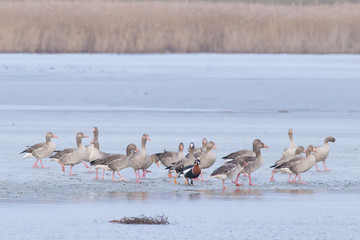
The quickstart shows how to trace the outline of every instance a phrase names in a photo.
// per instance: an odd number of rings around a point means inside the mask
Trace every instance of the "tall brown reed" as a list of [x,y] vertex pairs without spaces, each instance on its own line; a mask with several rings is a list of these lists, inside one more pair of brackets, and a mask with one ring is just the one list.
[[141,1],[131,2],[94,0],[90,1],[36,1],[8,1],[0,3],[0,52],[28,52],[32,53],[85,52],[133,53],[174,52],[182,53],[197,52],[250,53],[360,53],[360,4],[345,3],[330,5],[286,5],[252,4],[237,2],[202,2],[174,1],[170,2],[154,1]]

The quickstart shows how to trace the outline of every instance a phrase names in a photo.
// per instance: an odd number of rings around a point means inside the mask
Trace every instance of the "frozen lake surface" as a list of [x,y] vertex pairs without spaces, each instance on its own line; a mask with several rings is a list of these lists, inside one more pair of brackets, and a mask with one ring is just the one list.
[[[216,239],[360,239],[360,157],[359,153],[360,111],[360,55],[229,55],[225,54],[163,55],[112,55],[106,54],[56,55],[0,54],[0,145],[0,213],[0,239],[93,239],[112,238],[139,239],[188,239],[193,238]],[[104,152],[123,153],[127,144],[132,142],[140,146],[141,134],[148,133],[151,139],[147,144],[147,153],[154,153],[166,150],[176,150],[180,140],[187,146],[192,141],[199,145],[203,137],[214,141],[218,149],[216,163],[205,174],[206,182],[195,182],[193,186],[185,186],[182,178],[177,186],[167,179],[166,171],[153,165],[143,184],[136,184],[132,169],[125,169],[122,173],[129,183],[113,183],[109,172],[104,181],[94,180],[94,173],[88,173],[83,164],[73,167],[74,176],[68,176],[68,166],[65,175],[56,162],[43,161],[48,169],[32,169],[34,159],[21,160],[19,153],[29,145],[43,141],[46,131],[53,131],[59,138],[54,140],[58,149],[75,146],[75,134],[80,130],[90,136],[93,125],[98,127],[100,147]],[[332,172],[316,172],[314,168],[301,175],[307,185],[287,184],[287,175],[275,174],[276,182],[270,183],[270,166],[280,158],[282,150],[289,145],[287,130],[292,127],[297,145],[321,145],[327,136],[336,136],[336,142],[332,144],[327,163]],[[259,138],[271,148],[262,150],[264,165],[252,175],[252,179],[258,186],[247,186],[248,179],[241,177],[244,187],[235,187],[227,181],[227,189],[223,193],[221,181],[209,178],[209,174],[223,163],[222,156],[239,149],[249,149],[254,138]],[[109,220],[142,215],[149,216],[166,215],[172,224],[164,226],[142,226],[110,224]]]

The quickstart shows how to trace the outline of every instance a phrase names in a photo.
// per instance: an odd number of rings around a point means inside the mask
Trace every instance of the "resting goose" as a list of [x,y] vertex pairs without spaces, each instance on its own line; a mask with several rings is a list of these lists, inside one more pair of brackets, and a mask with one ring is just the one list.
[[51,132],[48,132],[45,136],[46,142],[36,144],[31,146],[20,153],[20,154],[25,153],[27,154],[21,159],[23,160],[27,158],[36,158],[36,162],[34,163],[33,168],[38,168],[37,162],[40,161],[42,168],[45,168],[42,162],[42,158],[46,158],[50,156],[56,149],[56,144],[50,140],[52,139],[50,138],[58,138],[56,135]]
[[[137,149],[136,145],[131,143],[127,146],[126,151],[126,155],[122,154],[110,154],[104,157],[90,162],[90,163],[96,170],[101,169],[109,171],[113,171],[112,181],[114,181],[114,176],[116,170],[122,181],[126,180],[120,175],[119,171],[130,166],[130,162],[132,157],[132,152],[134,151],[139,152],[138,147]],[[104,178],[104,173],[102,178],[103,180]]]
[[[275,168],[281,165],[286,162],[290,161],[293,157],[282,157],[280,160],[276,161],[274,165],[270,166],[270,168],[274,168],[272,172],[272,175],[270,179],[270,182],[275,182],[274,175],[279,171],[283,173],[288,173],[289,175],[289,179],[288,181],[289,183],[291,178],[292,172],[285,170],[287,169],[281,170],[281,169],[279,170]],[[298,146],[295,152],[295,157],[301,156],[301,153],[305,152],[305,150],[303,146]]]
[[139,170],[144,169],[149,165],[149,161],[151,166],[152,162],[151,158],[146,154],[146,141],[150,141],[149,135],[147,134],[143,134],[141,140],[142,144],[141,145],[141,149],[140,153],[135,153],[130,163],[130,166],[134,169],[136,178],[137,179],[136,183],[140,182],[141,177],[139,171]]
[[306,150],[306,156],[298,156],[291,159],[290,161],[286,162],[279,166],[274,169],[276,169],[280,170],[279,171],[283,170],[288,171],[297,175],[295,177],[292,181],[292,183],[294,183],[296,178],[298,177],[301,184],[305,183],[301,180],[300,173],[306,172],[314,166],[316,160],[314,155],[311,153],[317,151],[315,147],[313,145],[309,145]]
[[[155,154],[156,156],[162,164],[163,165],[166,167],[168,167],[172,166],[172,164],[184,158],[185,156],[183,151],[184,149],[184,144],[181,142],[180,141],[178,148],[178,152],[164,150],[164,152],[162,153],[157,153]],[[171,178],[173,177],[170,171],[168,173],[168,177]]]
[[77,149],[73,148],[68,148],[50,156],[51,159],[57,161],[62,167],[62,171],[65,172],[65,165],[70,165],[70,171],[69,175],[75,175],[77,174],[72,174],[72,167],[77,164],[81,163],[86,157],[86,151],[85,147],[82,143],[82,138],[86,138],[90,137],[81,132],[78,132],[76,136],[76,140],[78,148]]
[[282,157],[294,157],[295,155],[295,153],[297,146],[294,141],[293,136],[293,129],[290,128],[288,132],[288,136],[289,136],[290,143],[289,147],[284,150],[282,154]]
[[330,149],[329,142],[333,142],[334,143],[336,139],[333,137],[326,137],[324,141],[324,145],[322,146],[317,146],[315,147],[317,151],[312,154],[315,156],[316,161],[315,163],[316,171],[321,171],[318,169],[317,162],[318,162],[322,161],[325,168],[325,171],[332,171],[326,167],[325,162],[325,161],[329,154]]
[[[213,149],[217,150],[217,148],[214,142],[212,141],[210,141],[206,146],[206,151],[203,151],[200,157],[199,156],[200,163],[199,167],[202,169],[206,169],[211,167],[215,162],[216,160],[216,156],[214,152],[211,150]],[[203,176],[201,171],[201,181],[204,181]],[[196,159],[196,156],[195,157]]]
[[251,173],[255,171],[261,167],[264,161],[260,150],[262,148],[268,148],[268,146],[264,144],[264,143],[260,141],[256,141],[256,145],[255,143],[253,147],[254,147],[255,157],[253,156],[245,156],[236,158],[235,160],[244,163],[244,166],[241,172],[245,172],[248,174],[249,180],[249,185],[255,185],[257,184],[252,184],[251,177]]

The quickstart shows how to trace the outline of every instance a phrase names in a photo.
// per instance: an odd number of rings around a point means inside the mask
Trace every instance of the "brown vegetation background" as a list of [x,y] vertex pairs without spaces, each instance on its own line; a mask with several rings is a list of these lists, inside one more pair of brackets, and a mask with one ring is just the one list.
[[27,1],[0,1],[0,52],[58,53],[79,52],[95,53],[99,52],[114,53],[162,53],[166,52],[183,53],[203,52],[226,53],[360,53],[360,3],[342,2],[327,4],[307,4],[307,0],[292,2],[298,4],[291,4],[287,1],[271,1],[265,5],[262,0],[251,3],[247,1],[116,1],[91,0],[65,1],[56,0],[44,1],[29,0]]

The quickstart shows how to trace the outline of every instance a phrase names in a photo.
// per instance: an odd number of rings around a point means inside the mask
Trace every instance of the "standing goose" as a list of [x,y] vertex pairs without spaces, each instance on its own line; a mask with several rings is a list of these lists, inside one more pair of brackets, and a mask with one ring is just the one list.
[[50,140],[52,139],[50,138],[58,138],[56,135],[51,132],[48,132],[45,136],[46,142],[36,144],[31,146],[20,153],[20,154],[25,153],[27,154],[21,159],[23,160],[27,158],[36,158],[36,162],[34,163],[33,168],[38,168],[37,162],[40,161],[42,168],[45,168],[42,162],[42,158],[46,158],[50,156],[56,149],[56,144]]
[[[93,143],[93,147],[91,152],[90,155],[89,160],[91,165],[92,165],[91,162],[96,160],[102,158],[106,157],[110,155],[110,153],[108,153],[100,151],[98,139],[96,138],[91,142]],[[96,167],[96,175],[95,179],[98,179],[98,170]],[[105,171],[104,169],[102,179],[104,179],[104,175]]]
[[[227,155],[221,158],[227,161],[230,160],[236,159],[237,157],[248,156],[254,156],[255,158],[255,154],[254,150],[239,150],[239,151],[234,152]],[[259,139],[255,139],[252,144],[253,148],[254,149],[254,145],[261,141]]]
[[86,138],[90,137],[81,132],[78,132],[76,136],[76,140],[78,148],[77,149],[73,148],[67,148],[57,153],[50,156],[50,158],[58,162],[62,167],[62,171],[65,172],[65,165],[70,165],[70,171],[69,175],[75,175],[77,174],[72,174],[72,167],[77,164],[81,163],[86,157],[86,151],[85,147],[82,143],[82,138]]
[[[93,127],[93,131],[92,129],[93,134],[93,138],[90,143],[90,144],[85,146],[86,150],[86,157],[84,161],[83,162],[83,163],[87,169],[88,168],[90,167],[86,164],[86,162],[90,162],[91,161],[90,158],[91,153],[94,148],[94,145],[93,144],[95,139],[98,139],[99,132],[97,127]],[[90,172],[93,170],[91,169],[88,171]]]
[[180,174],[187,166],[191,166],[194,162],[195,161],[194,152],[195,146],[193,142],[192,141],[189,145],[189,152],[188,157],[184,157],[184,158],[174,163],[171,164],[173,165],[165,168],[169,170],[170,171],[175,171],[174,182],[176,184],[177,184],[176,179],[179,173]]
[[264,144],[264,143],[260,141],[256,141],[256,145],[255,143],[254,146],[255,157],[253,156],[245,156],[236,158],[237,161],[245,163],[244,164],[244,166],[242,172],[246,172],[248,174],[249,180],[249,185],[255,185],[257,184],[252,184],[251,177],[251,173],[255,171],[261,167],[264,161],[260,150],[262,148],[268,148],[268,146]]
[[152,164],[152,161],[150,157],[146,154],[146,141],[150,141],[149,135],[147,134],[143,134],[141,140],[142,144],[141,145],[141,149],[140,153],[137,153],[135,154],[130,162],[130,166],[134,169],[136,178],[137,179],[136,183],[140,182],[141,177],[139,171],[139,170],[144,169],[146,169],[146,167],[149,163],[150,161]]
[[315,147],[313,145],[309,145],[306,150],[306,156],[298,156],[293,158],[289,161],[284,163],[276,168],[277,169],[287,169],[292,173],[296,174],[295,178],[293,179],[292,183],[294,183],[296,178],[298,177],[301,184],[305,183],[301,180],[300,173],[306,172],[314,166],[316,160],[314,155],[311,153],[317,151]]
[[[211,150],[213,149],[217,150],[215,143],[212,141],[210,141],[206,146],[206,151],[202,152],[201,156],[199,157],[200,163],[199,167],[202,169],[206,169],[211,167],[215,162],[216,160],[216,156],[214,152]],[[204,179],[201,171],[201,181],[204,181]],[[195,157],[196,159],[196,154]]]
[[[289,178],[288,182],[290,182],[291,177],[292,173],[286,169],[277,169],[275,168],[281,165],[286,162],[290,161],[293,157],[282,157],[280,160],[276,161],[274,165],[270,166],[270,168],[274,168],[272,172],[272,175],[270,179],[270,182],[275,182],[274,175],[279,171],[283,173],[287,173],[289,174]],[[305,150],[303,146],[298,146],[295,152],[295,157],[300,156],[301,156],[301,153],[305,152]]]
[[[136,145],[131,143],[127,146],[126,151],[126,155],[122,154],[110,154],[104,157],[90,162],[90,163],[96,170],[101,169],[109,171],[113,171],[112,181],[114,181],[114,176],[116,170],[122,181],[126,180],[120,175],[119,171],[130,166],[131,156],[132,158],[132,152],[135,151],[139,152],[138,147],[137,149]],[[104,172],[103,175],[102,179],[104,179]]]
[[[162,153],[157,153],[155,154],[161,163],[166,167],[171,167],[173,163],[174,163],[184,158],[185,156],[183,151],[184,149],[184,144],[181,142],[180,141],[178,148],[178,152],[164,150],[164,152]],[[168,175],[169,179],[173,177],[169,169]]]
[[223,190],[227,189],[226,188],[225,185],[225,181],[226,179],[230,179],[232,183],[233,183],[238,186],[240,186],[243,184],[239,184],[233,180],[234,177],[239,175],[241,170],[242,170],[242,166],[237,162],[228,162],[226,163],[225,163],[214,171],[210,176],[210,177],[214,177],[219,179],[222,180],[223,184]]
[[288,136],[289,136],[290,143],[289,147],[284,150],[282,154],[282,157],[294,157],[295,155],[295,153],[297,146],[294,141],[293,136],[293,129],[290,128],[288,132]]
[[324,141],[324,145],[322,146],[317,146],[315,147],[317,151],[312,154],[315,156],[316,161],[315,163],[316,171],[321,171],[318,169],[317,162],[318,162],[322,161],[325,168],[325,171],[332,171],[326,167],[325,162],[325,161],[329,154],[330,149],[329,142],[333,142],[334,143],[336,139],[333,137],[326,137]]
[[199,166],[200,162],[199,158],[194,161],[194,165],[192,165],[185,167],[181,173],[180,172],[179,177],[182,176],[184,176],[186,180],[185,179],[185,184],[190,184],[189,180],[191,181],[191,185],[193,185],[193,179],[196,179],[201,174],[201,170]]
[[[202,152],[205,152],[206,151],[206,147],[208,142],[207,143],[207,138],[203,138],[202,143],[202,147],[200,148],[195,148],[194,150],[194,154],[195,158],[199,158],[201,156]],[[189,153],[185,156],[188,158]]]

